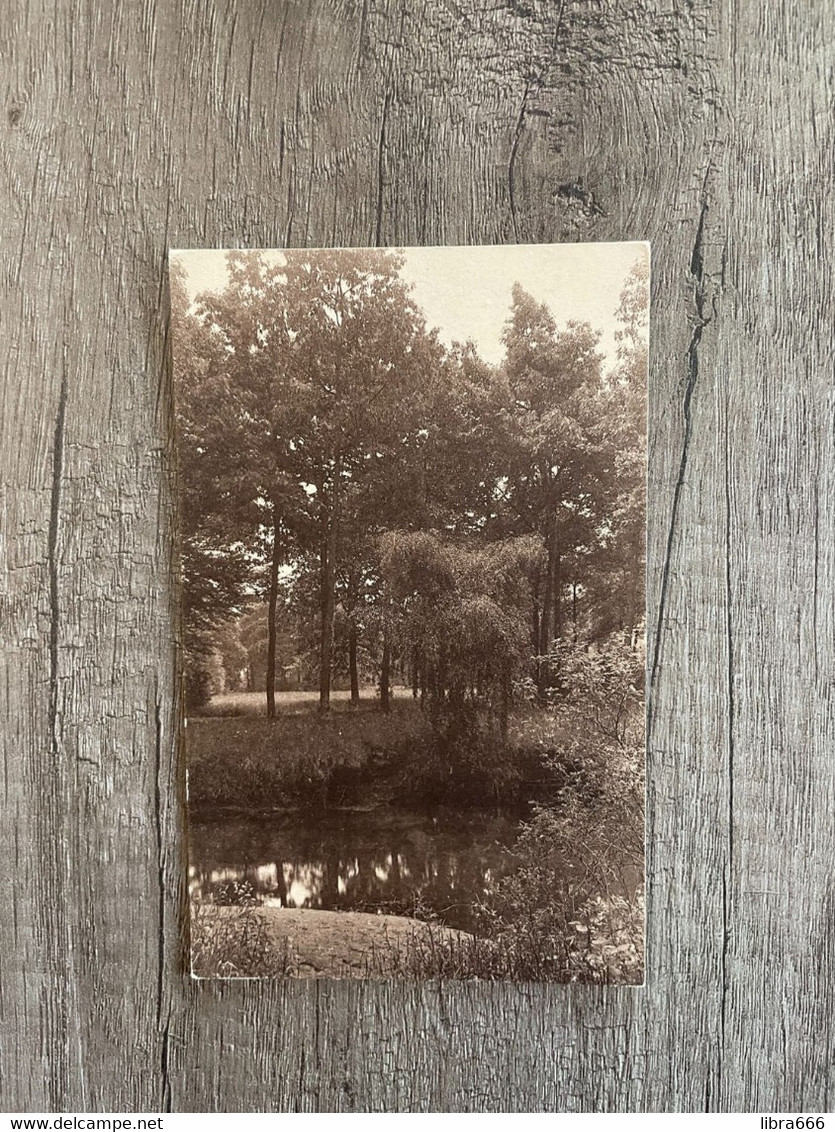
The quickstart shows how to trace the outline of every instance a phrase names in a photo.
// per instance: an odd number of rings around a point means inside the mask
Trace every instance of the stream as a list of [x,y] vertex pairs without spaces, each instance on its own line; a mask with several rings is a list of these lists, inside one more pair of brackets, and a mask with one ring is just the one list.
[[416,908],[431,912],[450,927],[471,931],[477,927],[474,905],[490,895],[498,881],[513,869],[511,848],[518,831],[518,816],[441,808],[425,814],[379,806],[375,810],[241,816],[225,814],[191,819],[189,830],[190,852],[190,888],[193,898],[225,900],[230,885],[247,883],[258,901],[284,907],[415,915]]

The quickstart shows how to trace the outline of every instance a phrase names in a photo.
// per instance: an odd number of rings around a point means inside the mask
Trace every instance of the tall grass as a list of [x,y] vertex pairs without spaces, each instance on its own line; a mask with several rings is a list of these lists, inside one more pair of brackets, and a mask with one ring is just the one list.
[[252,902],[223,907],[211,900],[191,902],[190,930],[191,968],[193,976],[206,978],[215,977],[288,977],[296,974],[296,967],[288,939],[278,948],[269,934],[262,914]]
[[619,900],[611,904],[599,899],[586,905],[586,923],[566,924],[558,931],[552,925],[525,923],[505,924],[494,936],[453,935],[436,924],[427,924],[427,930],[411,936],[405,949],[386,957],[381,968],[387,975],[419,980],[431,979],[491,981],[624,984],[640,985],[643,981],[643,897],[641,893],[630,901]]

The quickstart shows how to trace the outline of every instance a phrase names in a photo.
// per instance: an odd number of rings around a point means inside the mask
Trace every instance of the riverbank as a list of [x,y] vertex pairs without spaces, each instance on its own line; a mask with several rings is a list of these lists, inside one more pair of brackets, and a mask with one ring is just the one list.
[[305,978],[388,978],[409,967],[413,956],[432,946],[456,947],[471,938],[465,933],[407,917],[366,913],[287,909],[269,906],[229,907],[205,904],[192,907],[192,973],[197,977],[245,977],[269,975]]
[[513,718],[506,734],[500,733],[495,721],[471,710],[453,716],[424,711],[411,699],[394,700],[391,711],[385,713],[375,704],[352,710],[344,706],[329,714],[318,714],[314,705],[269,719],[253,715],[199,716],[188,720],[189,801],[193,812],[238,808],[248,810],[372,807],[379,804],[428,805],[451,801],[464,806],[511,805],[518,800],[532,801],[561,781],[552,763],[546,770],[543,757],[552,755],[557,740],[553,716],[530,707]]
[[[319,714],[313,707],[270,720],[255,716],[199,718],[188,722],[191,881],[196,973],[229,977],[309,975],[582,982],[641,982],[643,945],[643,719],[640,702],[613,698],[607,669],[597,714],[588,720],[568,697],[547,708],[521,704],[505,728],[468,704],[423,711],[418,703],[400,700],[385,714],[378,705]],[[351,946],[346,915],[360,916],[375,934],[390,921],[424,924],[408,937],[398,933],[395,946],[378,935]],[[312,952],[298,952],[295,928],[310,925],[316,908],[336,918],[327,942],[318,939]],[[251,810],[246,817],[230,818],[229,807]]]

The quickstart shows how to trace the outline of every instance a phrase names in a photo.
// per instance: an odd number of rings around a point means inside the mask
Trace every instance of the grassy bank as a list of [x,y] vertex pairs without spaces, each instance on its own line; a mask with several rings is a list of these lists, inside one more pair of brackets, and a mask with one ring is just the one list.
[[190,718],[187,733],[190,803],[197,808],[282,808],[373,805],[378,803],[427,804],[453,800],[458,804],[513,803],[545,777],[552,782],[554,773],[543,769],[542,753],[548,746],[546,717],[520,719],[505,738],[490,721],[474,712],[450,716],[425,712],[410,700],[395,701],[389,714],[372,705],[352,711],[345,705],[325,716],[305,704],[297,711],[284,711],[274,720],[250,714]]
[[[192,903],[191,940],[192,972],[201,977],[288,977],[307,973],[385,978],[534,982],[639,983],[643,982],[643,897],[640,893],[631,898],[589,899],[571,922],[497,921],[480,936],[453,931],[431,918],[420,921],[376,914],[298,911],[260,908],[251,903],[227,908],[210,902]],[[297,935],[299,918],[305,919],[305,935]],[[554,911],[553,900],[541,912]],[[344,948],[350,936],[354,947]]]

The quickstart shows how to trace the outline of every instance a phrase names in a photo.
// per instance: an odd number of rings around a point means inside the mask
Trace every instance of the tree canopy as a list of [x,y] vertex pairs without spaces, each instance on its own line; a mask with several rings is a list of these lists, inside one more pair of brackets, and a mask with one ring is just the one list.
[[558,324],[554,313],[515,284],[503,339],[505,358],[498,366],[485,362],[472,342],[445,345],[427,323],[402,275],[404,256],[398,251],[338,250],[228,253],[226,287],[189,301],[182,271],[173,264],[171,282],[181,497],[184,612],[192,704],[211,695],[219,683],[262,690],[273,715],[276,683],[287,679],[318,688],[321,709],[327,710],[334,681],[345,681],[355,700],[372,680],[385,707],[396,679],[428,705],[475,703],[501,723],[515,697],[552,695],[570,675],[564,648],[588,648],[614,633],[634,646],[643,618],[644,421],[647,357],[647,272],[641,260],[625,283],[618,312],[617,358],[606,366],[597,329],[583,323]]

